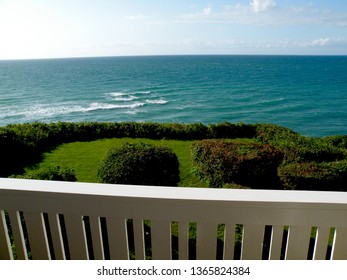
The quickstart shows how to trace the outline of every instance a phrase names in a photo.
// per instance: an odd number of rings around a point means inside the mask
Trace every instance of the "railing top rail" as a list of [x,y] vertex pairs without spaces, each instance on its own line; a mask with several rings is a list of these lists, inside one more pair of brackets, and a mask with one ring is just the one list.
[[196,188],[146,186],[120,185],[72,182],[43,181],[22,179],[16,179],[0,178],[0,194],[6,192],[32,192],[66,194],[105,196],[111,196],[135,198],[136,197],[159,199],[201,200],[218,201],[274,202],[285,203],[318,203],[341,204],[347,204],[347,193],[341,192],[298,191],[276,190],[251,190]]

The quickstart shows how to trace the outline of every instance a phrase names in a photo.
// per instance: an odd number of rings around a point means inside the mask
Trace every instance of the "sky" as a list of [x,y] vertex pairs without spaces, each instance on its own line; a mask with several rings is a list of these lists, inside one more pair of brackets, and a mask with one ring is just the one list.
[[218,54],[307,55],[347,55],[347,0],[322,0],[318,1],[296,0],[172,0],[53,0],[0,0],[0,59],[23,59],[106,56],[144,55]]

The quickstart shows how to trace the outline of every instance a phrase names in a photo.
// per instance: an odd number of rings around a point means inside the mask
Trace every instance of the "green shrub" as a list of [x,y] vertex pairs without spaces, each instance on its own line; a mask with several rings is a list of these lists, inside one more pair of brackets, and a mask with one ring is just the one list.
[[64,181],[68,181],[73,182],[77,181],[74,170],[67,168],[66,168],[59,166],[47,166],[39,169],[30,171],[22,175],[14,175],[10,177],[15,178],[30,179],[45,180]]
[[322,138],[323,141],[327,143],[332,145],[332,146],[340,148],[347,149],[347,135],[337,135],[333,136],[329,136]]
[[259,124],[257,127],[257,138],[263,142],[261,143],[267,143],[280,150],[284,153],[286,162],[309,162],[313,161],[320,162],[342,160],[347,158],[347,151],[342,148],[346,140],[341,136],[326,139],[318,138],[305,137],[287,128],[271,124]]
[[286,189],[297,190],[308,190],[331,191],[347,191],[347,160],[342,161],[326,162],[315,162],[293,163],[280,166],[278,170],[278,174],[281,181]]
[[145,185],[162,186],[177,186],[179,179],[179,165],[178,158],[170,148],[163,147],[140,143],[138,144],[131,144],[127,143],[120,147],[117,147],[110,150],[102,162],[98,171],[99,180],[104,183],[123,184]]
[[211,137],[204,137],[205,139],[208,138],[214,138],[218,139],[225,138],[233,139],[238,138],[252,138],[256,137],[256,126],[247,124],[240,123],[234,124],[227,122],[223,122],[225,123],[214,124],[210,124],[209,127]]
[[15,173],[22,173],[26,164],[30,162],[31,158],[33,158],[33,153],[31,148],[24,142],[19,139],[18,138],[15,132],[5,128],[0,128],[0,177],[7,177]]
[[253,143],[233,142],[225,140],[204,140],[192,143],[192,152],[193,162],[196,167],[198,175],[202,178],[208,181],[210,187],[220,188],[226,183],[234,183],[246,186],[251,186],[257,188],[278,188],[277,168],[283,159],[283,154],[269,145],[264,145]]
[[232,183],[227,183],[223,185],[222,188],[227,189],[251,189],[250,187],[241,185],[240,184]]

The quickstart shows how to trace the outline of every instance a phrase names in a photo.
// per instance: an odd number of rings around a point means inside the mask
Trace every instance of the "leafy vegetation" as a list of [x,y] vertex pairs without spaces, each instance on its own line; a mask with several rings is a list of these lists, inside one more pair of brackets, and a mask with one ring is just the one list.
[[285,189],[298,190],[308,190],[331,191],[347,191],[346,181],[347,183],[347,160],[341,160],[343,161],[321,162],[304,162],[287,164],[280,167],[278,171],[281,181]]
[[179,163],[177,157],[171,149],[165,147],[157,146],[141,143],[135,144],[127,143],[122,146],[110,149],[101,164],[98,171],[98,176],[101,183],[124,184],[144,185],[161,186],[177,186],[179,179]]
[[31,170],[22,175],[14,175],[10,176],[13,178],[30,179],[45,180],[64,181],[68,181],[72,182],[77,181],[74,170],[64,167],[58,166],[60,165],[55,166],[51,165],[53,166],[48,165],[35,170]]
[[224,140],[203,140],[192,144],[192,154],[194,163],[200,176],[208,181],[210,187],[219,188],[227,183],[232,184],[237,184],[245,186],[250,186],[254,188],[278,188],[277,168],[283,159],[283,154],[279,151],[267,144],[247,143]]
[[[31,166],[35,169],[48,165],[58,165],[74,169],[78,180],[97,182],[97,167],[107,150],[112,147],[111,142],[117,142],[116,146],[126,138],[132,143],[138,142],[140,138],[146,143],[171,147],[177,155],[180,163],[180,186],[207,186],[196,174],[202,175],[201,171],[204,167],[196,166],[194,175],[190,148],[191,142],[206,139],[239,139],[250,144],[246,153],[242,155],[245,145],[239,145],[239,148],[232,148],[233,152],[229,152],[230,159],[226,160],[224,154],[219,161],[233,162],[231,169],[235,171],[232,179],[222,179],[229,186],[258,187],[269,186],[268,182],[281,177],[279,188],[301,189],[309,183],[286,183],[293,180],[288,170],[298,170],[298,174],[321,168],[337,178],[344,173],[336,171],[347,158],[347,135],[341,135],[318,138],[305,137],[287,128],[271,124],[238,124],[224,123],[207,125],[199,124],[172,124],[126,122],[122,123],[100,123],[96,122],[76,123],[68,123],[60,122],[51,124],[39,123],[8,125],[0,128],[0,176],[5,177],[15,174],[20,175]],[[215,164],[221,168],[211,178],[204,176],[212,185],[220,186],[222,174],[228,168],[221,163]],[[278,162],[277,157],[271,158],[269,165],[263,163],[269,159],[269,151],[265,152],[264,147],[271,150],[275,153],[279,152],[282,156],[277,175],[273,171]],[[271,176],[265,175],[259,180],[263,167],[270,171]],[[329,179],[327,184],[335,184],[339,179],[333,180]],[[257,176],[250,175],[251,169],[255,170]],[[213,156],[215,161],[218,148],[216,147]],[[295,181],[306,180],[301,175]],[[64,154],[67,148],[70,154]],[[270,185],[275,187],[276,182]]]

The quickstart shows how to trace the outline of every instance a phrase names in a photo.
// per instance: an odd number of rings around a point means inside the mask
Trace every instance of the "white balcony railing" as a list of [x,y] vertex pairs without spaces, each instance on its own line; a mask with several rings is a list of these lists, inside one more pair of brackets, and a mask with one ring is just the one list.
[[116,259],[143,259],[150,257],[154,259],[187,259],[191,257],[199,259],[215,259],[217,255],[224,259],[238,258],[243,259],[347,259],[347,193],[325,192],[207,189],[133,186],[8,179],[0,179],[0,259],[103,259],[107,258]]

